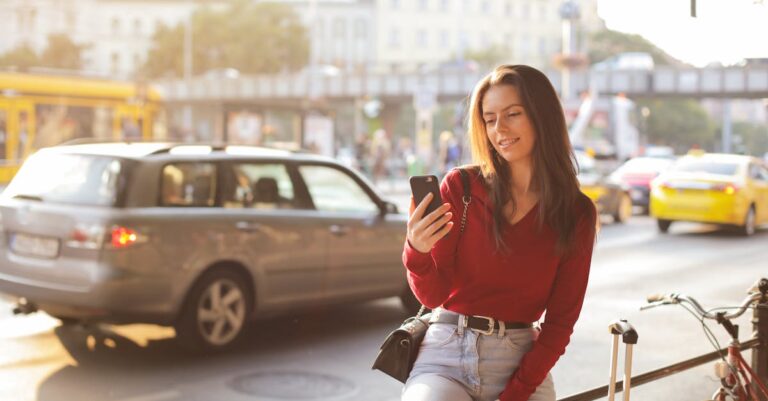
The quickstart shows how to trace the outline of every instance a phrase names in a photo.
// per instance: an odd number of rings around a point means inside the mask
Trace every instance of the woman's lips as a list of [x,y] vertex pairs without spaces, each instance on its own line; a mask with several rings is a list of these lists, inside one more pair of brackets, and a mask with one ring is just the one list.
[[518,142],[521,139],[518,137],[516,138],[506,138],[499,141],[498,144],[501,149],[504,149]]

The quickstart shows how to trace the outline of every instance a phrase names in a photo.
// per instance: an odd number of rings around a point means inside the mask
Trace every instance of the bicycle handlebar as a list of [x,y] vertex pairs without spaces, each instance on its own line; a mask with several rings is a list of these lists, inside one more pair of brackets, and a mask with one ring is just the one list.
[[[652,295],[648,297],[648,304],[639,309],[643,310],[658,306],[672,304],[679,304],[684,303],[692,306],[695,312],[699,317],[713,320],[717,320],[717,314],[710,311],[706,311],[695,298],[684,294],[673,293],[661,295]],[[752,293],[743,300],[736,311],[722,314],[721,318],[729,320],[740,317],[747,309],[750,305],[760,300],[763,295],[759,293]]]

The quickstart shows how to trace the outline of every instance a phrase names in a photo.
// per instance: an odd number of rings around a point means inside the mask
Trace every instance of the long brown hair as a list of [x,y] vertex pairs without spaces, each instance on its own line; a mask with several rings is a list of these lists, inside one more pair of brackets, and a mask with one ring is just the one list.
[[489,88],[498,85],[510,85],[516,88],[534,129],[536,138],[532,153],[532,178],[531,187],[539,193],[539,227],[545,224],[558,234],[557,249],[559,253],[569,251],[573,243],[576,220],[574,209],[580,192],[572,147],[569,138],[562,107],[554,88],[546,76],[537,69],[523,65],[500,65],[476,84],[471,96],[468,117],[468,130],[473,161],[479,165],[493,201],[494,235],[498,249],[506,250],[502,237],[505,218],[502,207],[511,201],[513,210],[517,212],[517,204],[512,196],[511,179],[511,167],[494,149],[487,136],[485,124],[483,119],[482,100]]

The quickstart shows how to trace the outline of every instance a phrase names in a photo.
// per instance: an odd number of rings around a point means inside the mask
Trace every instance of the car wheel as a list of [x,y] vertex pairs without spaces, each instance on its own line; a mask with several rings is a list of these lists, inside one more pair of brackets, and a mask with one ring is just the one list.
[[657,225],[660,233],[667,233],[673,221],[669,220],[659,219],[657,221]]
[[250,313],[250,295],[247,287],[243,282],[243,276],[231,270],[216,270],[205,275],[192,287],[176,325],[177,340],[188,349],[197,350],[216,351],[225,349],[233,345],[241,336],[244,330],[246,321]]
[[612,217],[615,223],[623,223],[628,221],[632,214],[632,201],[630,196],[626,193],[622,193],[620,197],[618,206],[615,212]]
[[418,312],[422,305],[415,296],[411,290],[409,286],[406,286],[400,295],[400,299],[404,309],[406,310],[409,315],[414,315]]
[[746,215],[744,224],[741,228],[741,234],[745,236],[750,236],[754,234],[756,230],[755,211],[755,207],[751,205]]

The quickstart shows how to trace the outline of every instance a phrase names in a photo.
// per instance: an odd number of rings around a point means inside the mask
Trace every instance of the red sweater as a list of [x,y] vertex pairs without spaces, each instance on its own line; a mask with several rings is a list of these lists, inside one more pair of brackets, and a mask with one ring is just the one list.
[[539,336],[510,379],[500,398],[501,401],[527,400],[564,352],[580,312],[587,284],[595,235],[595,211],[593,203],[583,194],[574,208],[577,220],[574,251],[564,257],[558,256],[555,250],[557,234],[546,225],[538,229],[538,204],[515,225],[505,225],[504,240],[510,250],[505,255],[497,251],[492,232],[493,218],[488,193],[481,179],[475,174],[470,174],[472,200],[469,206],[465,231],[459,234],[463,204],[461,200],[463,189],[459,172],[454,170],[447,175],[441,186],[442,201],[452,204],[454,226],[447,236],[438,241],[430,253],[422,253],[411,247],[406,239],[402,260],[408,271],[408,281],[417,298],[428,308],[442,306],[446,309],[466,315],[490,316],[504,321],[535,322],[546,312]]

